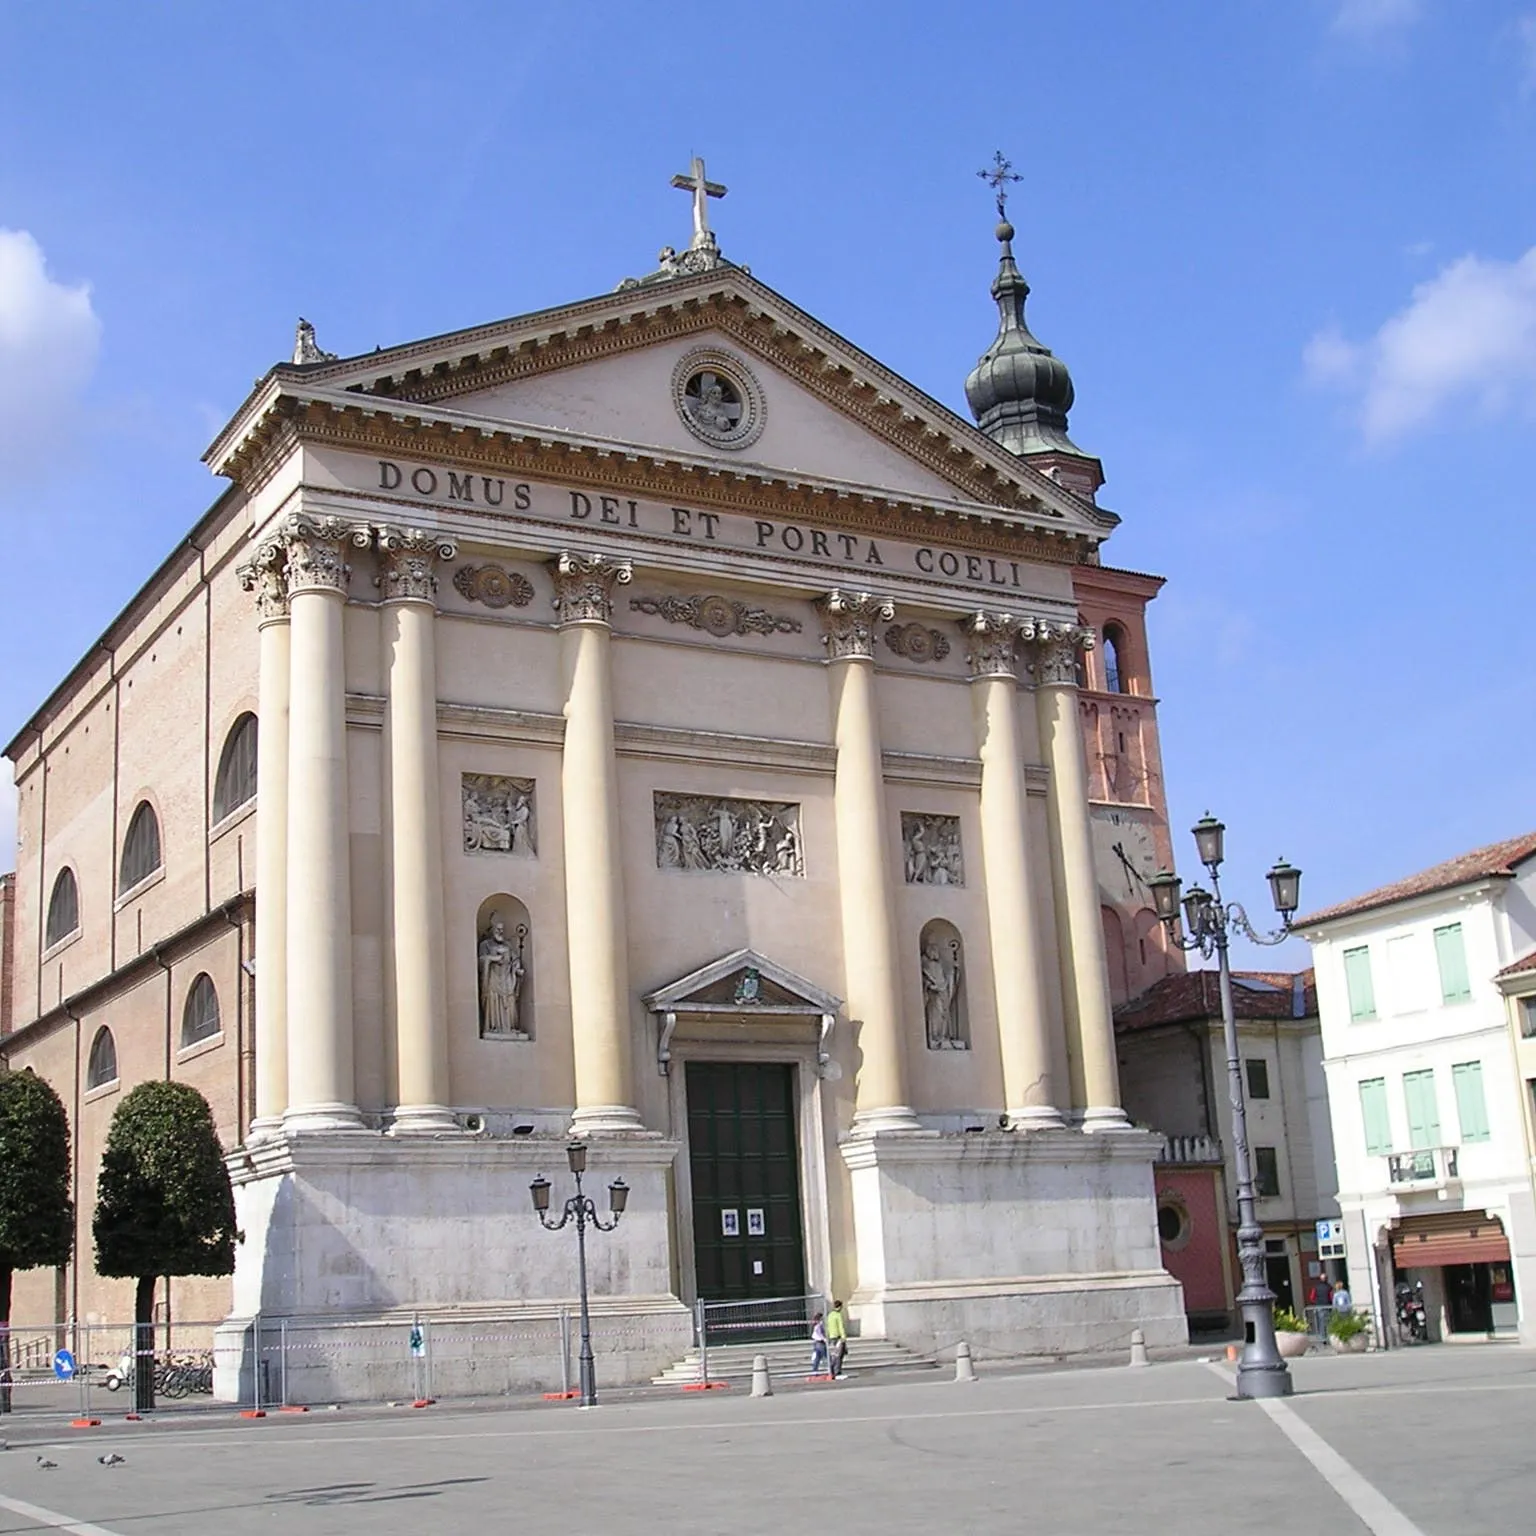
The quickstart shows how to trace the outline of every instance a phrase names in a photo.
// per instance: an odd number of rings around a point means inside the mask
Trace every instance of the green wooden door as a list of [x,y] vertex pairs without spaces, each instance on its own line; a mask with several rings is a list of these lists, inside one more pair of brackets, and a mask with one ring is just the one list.
[[697,1292],[706,1301],[746,1300],[804,1296],[805,1276],[794,1093],[794,1068],[787,1064],[688,1062],[686,1072]]

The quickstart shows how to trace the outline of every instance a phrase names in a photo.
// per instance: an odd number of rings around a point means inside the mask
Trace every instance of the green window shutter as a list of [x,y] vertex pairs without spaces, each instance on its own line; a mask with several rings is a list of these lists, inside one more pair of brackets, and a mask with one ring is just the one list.
[[1410,1147],[1415,1150],[1434,1148],[1442,1145],[1433,1069],[1404,1073],[1403,1083],[1408,1119]]
[[1448,927],[1435,929],[1435,959],[1440,962],[1440,1001],[1448,1003],[1464,1003],[1472,994],[1472,979],[1467,973],[1467,946],[1461,941],[1461,923],[1451,923]]
[[1363,946],[1344,951],[1343,956],[1351,1020],[1375,1019],[1376,1010],[1368,947]]
[[1359,1082],[1359,1092],[1367,1153],[1374,1155],[1387,1155],[1392,1150],[1390,1124],[1385,1078],[1378,1078]]
[[1482,1080],[1481,1065],[1480,1061],[1453,1065],[1452,1071],[1462,1143],[1487,1142],[1490,1138]]

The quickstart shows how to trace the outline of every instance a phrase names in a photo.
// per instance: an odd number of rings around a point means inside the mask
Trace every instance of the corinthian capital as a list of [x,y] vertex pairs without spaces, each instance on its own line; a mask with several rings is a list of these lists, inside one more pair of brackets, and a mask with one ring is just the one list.
[[260,621],[264,623],[288,618],[288,582],[285,547],[279,539],[267,539],[257,546],[250,559],[237,568],[236,575],[243,589],[253,595]]
[[1010,613],[979,610],[959,620],[959,628],[964,636],[968,661],[972,678],[991,677],[1017,677],[1019,643],[1032,621]]
[[611,622],[614,586],[632,581],[633,567],[630,562],[599,554],[590,555],[562,552],[550,562],[554,587],[553,604],[561,623],[592,622],[607,624]]
[[376,581],[386,601],[433,601],[438,585],[434,569],[435,561],[453,559],[457,553],[457,544],[447,537],[425,530],[384,525],[376,529],[377,545],[381,558],[381,569]]
[[286,521],[279,535],[285,546],[290,597],[309,591],[346,593],[350,574],[346,553],[348,546],[365,548],[372,542],[372,529],[337,517],[319,517],[298,513]]
[[1051,620],[1036,619],[1031,621],[1024,639],[1033,641],[1035,648],[1034,672],[1037,686],[1077,686],[1077,657],[1079,649],[1092,649],[1095,634],[1090,627],[1064,624]]
[[835,588],[815,602],[830,660],[859,658],[872,659],[874,654],[876,622],[895,618],[895,606],[892,600],[863,592],[848,592]]

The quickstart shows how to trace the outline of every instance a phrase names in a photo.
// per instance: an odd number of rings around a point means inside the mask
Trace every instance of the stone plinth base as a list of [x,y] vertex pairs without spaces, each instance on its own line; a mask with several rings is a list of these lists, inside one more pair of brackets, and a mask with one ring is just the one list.
[[1161,1268],[1151,1167],[1161,1139],[1145,1132],[1032,1131],[884,1133],[846,1140],[840,1149],[851,1172],[859,1282],[849,1304],[862,1329],[926,1351],[963,1341],[996,1353],[1057,1354],[1129,1348],[1131,1330],[1140,1327],[1150,1348],[1187,1342],[1181,1286]]
[[[263,1397],[298,1403],[502,1392],[561,1386],[562,1312],[568,1316],[572,1370],[576,1359],[578,1274],[574,1222],[558,1233],[544,1230],[533,1210],[528,1185],[540,1173],[551,1181],[551,1218],[575,1191],[561,1138],[452,1135],[429,1139],[365,1132],[283,1133],[234,1153],[229,1161],[243,1243],[238,1247],[232,1313],[216,1344],[216,1394],[225,1401],[251,1401],[260,1360]],[[609,1183],[620,1175],[631,1188],[626,1213],[613,1232],[587,1231],[587,1262],[599,1383],[646,1380],[685,1351],[691,1341],[691,1316],[672,1291],[666,1180],[677,1146],[651,1134],[591,1140],[584,1186],[606,1221]]]

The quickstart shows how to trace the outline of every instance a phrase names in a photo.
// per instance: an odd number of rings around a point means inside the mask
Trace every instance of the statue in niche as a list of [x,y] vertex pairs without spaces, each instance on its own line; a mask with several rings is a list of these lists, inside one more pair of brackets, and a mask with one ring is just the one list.
[[958,816],[902,813],[902,827],[906,883],[964,886],[964,872]]
[[499,852],[528,857],[536,856],[533,815],[533,781],[482,774],[465,774],[462,781],[463,835],[465,852]]
[[959,995],[962,978],[961,946],[959,940],[931,934],[923,940],[921,962],[927,1042],[930,1049],[967,1049],[961,1027]]
[[521,988],[525,970],[522,952],[527,930],[520,924],[513,938],[509,938],[504,918],[498,913],[493,913],[486,931],[480,938],[478,950],[481,1037],[526,1040],[531,1037],[520,1025],[519,1014]]

